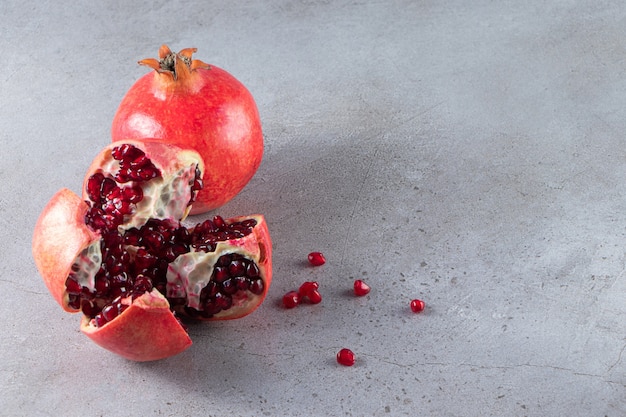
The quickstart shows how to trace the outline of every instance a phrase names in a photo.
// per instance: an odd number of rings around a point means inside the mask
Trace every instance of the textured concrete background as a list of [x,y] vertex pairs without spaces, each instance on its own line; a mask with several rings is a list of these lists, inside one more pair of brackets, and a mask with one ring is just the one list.
[[[66,7],[54,1],[4,0],[0,3],[2,67],[0,78],[0,295],[0,414],[4,416],[417,416],[626,416],[626,146],[626,4],[617,0],[333,1],[75,1]],[[194,45],[198,58],[228,70],[246,84],[257,100],[267,140],[263,164],[245,191],[218,212],[226,216],[256,212],[266,214],[275,244],[275,278],[266,304],[240,321],[190,327],[194,346],[180,355],[160,362],[137,364],[100,350],[79,332],[79,317],[64,313],[51,299],[31,260],[30,239],[37,216],[52,194],[64,186],[79,192],[84,172],[99,149],[109,142],[110,121],[126,89],[145,72],[135,61],[155,55],[162,42],[177,50]],[[310,278],[321,282],[322,304],[285,311],[277,305],[282,294]],[[333,356],[343,346],[355,351],[358,362],[353,368],[338,367]],[[365,278],[374,290],[360,300],[347,295],[355,278]],[[308,251],[323,250],[329,263],[315,270],[302,265]],[[411,315],[407,301],[418,296],[429,305],[422,315]]]

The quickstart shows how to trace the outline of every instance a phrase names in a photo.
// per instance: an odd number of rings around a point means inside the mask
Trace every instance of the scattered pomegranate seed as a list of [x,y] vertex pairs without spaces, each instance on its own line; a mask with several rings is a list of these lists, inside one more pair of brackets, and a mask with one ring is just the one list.
[[326,261],[324,255],[320,252],[313,252],[309,253],[308,258],[309,263],[313,266],[319,266],[324,265]]
[[355,361],[355,355],[350,349],[344,348],[337,353],[337,362],[342,365],[346,366],[350,366],[354,365]]
[[316,290],[313,290],[309,292],[307,296],[308,299],[311,304],[317,304],[321,302],[322,301],[322,297],[320,293]]
[[355,280],[354,283],[354,292],[356,296],[363,296],[367,295],[370,291],[371,290],[370,286],[361,280]]
[[298,293],[299,292],[293,291],[288,291],[283,297],[282,301],[285,308],[289,308],[290,309],[295,307],[299,304],[300,300]]
[[411,310],[415,313],[419,313],[423,311],[425,307],[425,303],[421,300],[417,299],[413,299],[410,304]]
[[319,284],[317,282],[313,281],[306,281],[299,287],[298,294],[301,298],[303,298],[307,296],[313,291],[317,290],[319,288]]

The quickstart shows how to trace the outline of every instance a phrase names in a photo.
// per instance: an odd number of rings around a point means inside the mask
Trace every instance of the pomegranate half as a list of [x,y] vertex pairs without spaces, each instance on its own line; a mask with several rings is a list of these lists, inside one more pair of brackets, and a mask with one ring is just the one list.
[[175,54],[164,44],[159,51],[159,59],[144,59],[139,63],[155,70],[137,80],[125,94],[114,117],[112,125],[112,140],[155,138],[184,148],[196,150],[203,159],[205,167],[203,178],[206,187],[199,192],[191,214],[198,214],[220,207],[237,195],[251,179],[260,165],[263,153],[263,137],[258,110],[252,95],[243,84],[225,70],[192,58],[195,48],[186,48]]
[[66,311],[84,313],[80,329],[100,346],[129,359],[140,361],[161,359],[179,353],[192,344],[180,320],[181,316],[202,320],[214,320],[238,318],[250,313],[262,303],[271,282],[271,241],[263,215],[254,215],[225,220],[218,216],[189,228],[182,224],[202,186],[203,161],[196,152],[182,149],[157,141],[127,141],[109,145],[95,158],[85,178],[82,198],[65,188],[54,195],[41,214],[34,231],[32,248],[36,265],[52,295]]

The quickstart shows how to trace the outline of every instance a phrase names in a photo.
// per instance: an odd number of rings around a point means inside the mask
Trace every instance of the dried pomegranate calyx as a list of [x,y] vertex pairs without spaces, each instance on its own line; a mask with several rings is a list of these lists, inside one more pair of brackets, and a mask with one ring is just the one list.
[[198,59],[192,59],[193,53],[197,52],[197,48],[186,48],[177,53],[172,52],[170,48],[166,45],[162,45],[159,50],[159,59],[149,58],[140,60],[138,64],[147,66],[153,69],[158,73],[163,75],[173,82],[183,83],[187,80],[191,78],[193,72],[199,68],[206,69],[210,69],[210,65]]

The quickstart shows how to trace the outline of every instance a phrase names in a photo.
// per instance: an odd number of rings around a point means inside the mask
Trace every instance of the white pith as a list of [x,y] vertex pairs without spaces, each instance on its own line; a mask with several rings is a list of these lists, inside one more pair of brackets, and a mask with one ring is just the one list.
[[93,291],[95,290],[95,276],[100,268],[102,261],[102,256],[100,246],[100,241],[96,241],[85,248],[78,256],[74,263],[73,272],[73,277],[82,287],[86,287]]

